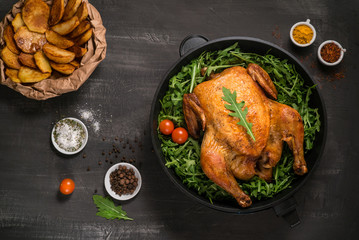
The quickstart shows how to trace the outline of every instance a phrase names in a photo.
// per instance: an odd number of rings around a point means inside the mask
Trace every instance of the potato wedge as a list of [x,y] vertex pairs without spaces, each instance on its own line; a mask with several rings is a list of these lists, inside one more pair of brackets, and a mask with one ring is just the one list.
[[80,66],[80,65],[78,61],[74,60],[69,63],[70,64],[76,68],[77,70]]
[[47,58],[42,51],[39,51],[34,54],[34,58],[37,66],[40,70],[41,72],[46,73],[51,73],[52,71],[50,64]]
[[50,62],[51,67],[55,70],[61,73],[66,75],[70,75],[75,69],[75,67],[74,66],[70,64],[66,64],[65,62],[65,64],[61,63]]
[[83,56],[87,53],[87,49],[85,48],[84,48],[77,46],[73,46],[67,49],[68,50],[75,53],[75,57],[78,58],[82,57]]
[[21,82],[19,78],[18,77],[18,73],[19,71],[15,69],[6,68],[5,73],[5,75],[9,77],[13,82],[19,83]]
[[4,33],[3,32],[4,39],[6,43],[6,45],[9,49],[11,51],[16,54],[20,54],[20,52],[14,40],[14,33],[11,25],[7,25],[5,28]]
[[76,15],[68,20],[60,23],[51,27],[51,29],[61,35],[65,35],[68,34],[74,30],[80,23]]
[[42,73],[41,71],[33,69],[28,67],[22,66],[19,71],[18,76],[18,77],[22,83],[33,83],[38,82],[42,80],[46,79],[51,76],[51,73]]
[[16,32],[20,27],[25,25],[25,23],[23,21],[21,13],[17,13],[15,17],[12,22],[12,25],[14,29],[14,32]]
[[62,19],[64,12],[65,7],[64,0],[54,0],[52,4],[50,12],[49,25],[51,26],[57,24]]
[[21,65],[18,59],[18,55],[9,50],[9,49],[7,46],[3,49],[2,50],[0,55],[2,59],[9,68],[18,69],[22,66]]
[[22,9],[22,18],[24,22],[30,31],[31,31],[39,33],[43,33],[47,30],[48,26],[48,21],[50,13],[50,9],[49,7],[44,1],[40,0],[27,0],[24,5]]
[[76,15],[81,23],[83,21],[88,17],[88,11],[87,4],[86,2],[82,2],[78,9],[76,13]]
[[47,44],[44,45],[42,49],[46,56],[51,60],[58,63],[68,63],[75,59],[75,53],[74,53],[70,51],[59,48],[53,45],[47,43]]
[[69,0],[66,5],[63,17],[63,21],[65,21],[69,19],[74,16],[78,9],[82,1],[80,0]]
[[32,54],[28,54],[21,52],[21,54],[19,56],[19,60],[23,65],[34,68],[38,68],[37,67],[35,63],[34,56]]
[[23,26],[18,29],[19,30],[15,33],[14,38],[17,45],[23,52],[28,53],[34,53],[40,49],[41,49],[43,45],[47,42],[44,34],[32,32],[25,26]]
[[45,34],[47,41],[56,46],[60,48],[65,49],[70,47],[74,45],[74,42],[51,30],[47,30],[45,33]]
[[83,21],[67,36],[70,38],[75,38],[79,36],[85,32],[89,29],[91,28],[91,24],[90,22],[86,20],[87,21]]
[[80,46],[88,42],[91,37],[92,37],[92,32],[93,34],[92,28],[91,28],[77,38],[75,40],[75,45]]

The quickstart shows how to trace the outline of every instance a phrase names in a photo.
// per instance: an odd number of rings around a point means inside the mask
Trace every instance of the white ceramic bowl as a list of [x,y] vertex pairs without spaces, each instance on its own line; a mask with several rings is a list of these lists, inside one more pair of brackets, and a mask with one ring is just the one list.
[[[333,40],[328,40],[326,41],[325,41],[319,46],[317,54],[319,59],[321,63],[327,66],[334,66],[340,63],[342,60],[346,51],[339,43]],[[341,50],[341,53],[339,58],[336,62],[330,63],[325,61],[322,57],[320,53],[323,46],[329,43],[333,43],[337,45]]]
[[70,117],[66,117],[68,118],[64,118],[58,121],[59,122],[66,119],[72,120],[80,124],[80,125],[83,129],[85,133],[85,138],[80,148],[75,151],[68,151],[60,147],[56,142],[54,137],[54,133],[56,125],[56,123],[54,126],[51,133],[51,138],[53,145],[56,149],[58,151],[63,154],[70,155],[72,155],[78,153],[86,146],[88,139],[88,131],[84,123],[78,119]]
[[[302,47],[306,47],[310,45],[315,41],[316,37],[316,31],[314,27],[310,23],[310,19],[308,19],[304,22],[299,22],[293,25],[290,31],[290,38],[293,43],[297,46]],[[306,44],[301,44],[295,41],[293,37],[293,33],[294,29],[299,25],[305,25],[311,28],[313,32],[313,36],[310,42]]]
[[[142,179],[140,173],[136,167],[131,164],[127,163],[118,163],[109,168],[109,169],[106,174],[104,179],[104,183],[106,190],[109,194],[109,195],[115,199],[120,200],[122,201],[131,199],[131,198],[135,197],[141,188],[142,183]],[[119,168],[119,166],[124,166],[128,168],[129,169],[133,169],[135,174],[135,178],[136,176],[138,180],[138,184],[135,190],[132,194],[127,194],[121,195],[121,196],[115,193],[111,188],[110,178],[110,174]]]

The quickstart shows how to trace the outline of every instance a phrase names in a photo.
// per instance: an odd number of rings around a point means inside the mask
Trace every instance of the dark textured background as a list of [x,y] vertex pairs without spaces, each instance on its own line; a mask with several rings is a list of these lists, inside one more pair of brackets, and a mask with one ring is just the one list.
[[[78,91],[44,101],[30,100],[4,86],[0,86],[0,239],[7,239],[222,239],[355,239],[358,234],[358,156],[359,143],[355,140],[358,134],[359,100],[356,58],[358,53],[359,35],[354,24],[359,22],[358,12],[359,8],[358,1],[347,1],[345,5],[334,1],[317,0],[293,1],[237,1],[225,0],[169,1],[103,0],[91,0],[102,16],[108,45],[107,56],[87,81]],[[153,153],[149,133],[149,117],[151,102],[158,84],[169,67],[179,58],[178,49],[181,39],[190,34],[201,34],[211,39],[229,36],[247,36],[259,38],[276,44],[292,53],[300,59],[312,75],[319,87],[327,108],[328,126],[327,146],[319,165],[305,185],[294,195],[298,203],[297,211],[303,223],[293,229],[271,209],[254,214],[241,216],[220,212],[203,206],[182,194],[166,176]],[[135,164],[143,175],[143,185],[138,197],[121,205],[135,221],[106,220],[96,215],[96,208],[91,198],[95,190],[104,196],[103,179],[106,170],[110,165],[101,154],[102,150],[110,150],[116,136],[130,141],[120,156],[137,159]],[[91,121],[86,121],[91,138],[82,154],[69,158],[61,157],[51,148],[50,133],[54,122],[65,116],[80,117],[80,110],[90,110],[95,113],[95,121],[100,122],[100,132],[95,132]],[[323,68],[315,57],[319,43],[328,39],[338,40],[347,50],[343,62],[336,68]],[[294,48],[289,39],[289,31],[292,25],[309,18],[317,30],[317,39],[313,45],[304,49]],[[72,177],[76,183],[75,192],[67,199],[58,194],[59,182],[66,177]],[[0,0],[0,16],[4,16],[16,1]],[[335,73],[344,73],[345,77],[341,79],[334,78]],[[133,146],[134,152],[129,149],[129,145]],[[101,166],[97,164],[99,160],[103,162]]]

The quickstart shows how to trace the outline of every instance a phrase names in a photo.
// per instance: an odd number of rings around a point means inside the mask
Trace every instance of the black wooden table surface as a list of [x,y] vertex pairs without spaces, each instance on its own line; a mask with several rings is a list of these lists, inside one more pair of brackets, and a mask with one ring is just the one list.
[[[356,239],[359,232],[358,228],[359,198],[357,186],[359,179],[358,142],[355,137],[359,132],[357,121],[359,117],[359,84],[356,73],[359,35],[355,24],[359,22],[359,1],[348,1],[344,4],[334,0],[292,1],[232,1],[228,0],[164,1],[92,0],[91,2],[101,13],[106,32],[108,47],[106,58],[78,91],[44,101],[31,100],[4,86],[0,86],[0,239],[240,239]],[[151,104],[156,88],[167,70],[179,58],[178,49],[183,38],[191,34],[201,34],[211,39],[229,36],[246,36],[258,38],[274,43],[292,53],[302,62],[318,85],[326,105],[328,121],[328,132],[325,151],[319,165],[303,187],[294,196],[299,204],[297,210],[302,223],[293,229],[281,218],[277,217],[272,209],[248,215],[238,215],[220,212],[203,206],[184,195],[167,177],[153,152],[149,131],[149,117]],[[111,164],[106,162],[102,152],[111,150],[117,136],[128,143],[119,158],[134,159],[143,177],[143,187],[135,199],[121,204],[133,221],[107,220],[96,215],[97,210],[92,200],[93,193],[105,195],[103,184],[104,174]],[[89,129],[90,139],[83,152],[73,157],[66,158],[57,154],[50,144],[50,132],[55,122],[65,116],[80,117],[84,111],[93,113],[93,118],[84,120]],[[328,69],[321,66],[316,57],[316,51],[321,42],[328,39],[338,40],[347,50],[343,62],[337,67]],[[289,30],[293,24],[310,18],[317,31],[317,39],[313,45],[304,49],[295,48],[289,40]],[[67,177],[73,178],[77,186],[70,198],[63,198],[57,191],[61,180]],[[4,16],[16,1],[0,0],[0,16]],[[113,162],[121,161],[113,158]]]

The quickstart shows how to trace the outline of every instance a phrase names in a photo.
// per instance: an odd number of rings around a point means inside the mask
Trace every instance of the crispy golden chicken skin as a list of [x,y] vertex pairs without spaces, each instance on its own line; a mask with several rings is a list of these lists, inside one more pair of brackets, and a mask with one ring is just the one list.
[[[257,175],[268,182],[272,180],[272,168],[276,166],[281,157],[283,146],[283,141],[287,142],[294,155],[293,169],[296,174],[301,175],[306,174],[307,170],[303,149],[304,129],[301,117],[296,110],[286,105],[277,102],[268,98],[277,99],[277,92],[274,85],[269,76],[261,67],[255,64],[249,64],[248,68],[238,67],[233,67],[213,76],[213,78],[198,85],[192,93],[183,95],[183,110],[189,132],[193,137],[198,138],[200,130],[205,131],[201,148],[201,166],[205,174],[214,182],[233,196],[241,207],[249,207],[252,203],[250,197],[242,191],[235,179],[248,180]],[[248,134],[244,127],[237,124],[239,119],[228,115],[229,111],[224,107],[222,87],[237,92],[237,102],[245,101],[245,107],[249,108],[246,120],[252,124],[252,131],[255,137],[255,142]]]

